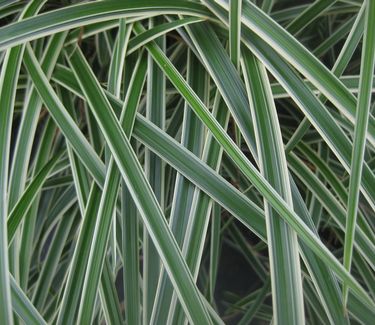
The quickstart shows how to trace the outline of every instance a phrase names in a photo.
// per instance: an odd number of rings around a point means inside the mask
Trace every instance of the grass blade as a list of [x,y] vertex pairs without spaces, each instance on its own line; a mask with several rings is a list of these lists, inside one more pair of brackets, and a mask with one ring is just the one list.
[[11,289],[12,293],[12,305],[14,310],[17,314],[26,324],[35,325],[46,325],[47,323],[32,304],[26,295],[18,285],[14,278],[10,276]]
[[[152,311],[157,289],[161,265],[156,248],[152,242],[147,230],[144,230],[143,239],[143,323],[146,324],[150,322]],[[154,62],[149,54],[148,57],[148,64],[147,87],[148,89],[146,101],[146,118],[156,125],[161,129],[165,128],[166,109],[165,94],[166,83],[164,74]],[[165,179],[165,167],[163,161],[152,152],[146,149],[145,154],[145,172],[152,189],[163,212],[164,211]],[[154,40],[164,52],[166,48],[166,39],[164,35]],[[151,28],[163,22],[163,17],[151,18],[149,21],[149,27]]]
[[27,47],[24,58],[24,62],[33,80],[35,86],[38,92],[53,118],[61,129],[82,161],[90,172],[92,176],[96,179],[99,184],[104,184],[104,165],[99,158],[88,142],[84,137],[72,118],[67,111],[53,90],[46,77],[41,69],[31,48]]
[[132,17],[147,14],[182,14],[191,15],[199,17],[205,17],[209,15],[208,11],[201,4],[193,2],[188,2],[181,0],[177,0],[172,3],[167,0],[132,0],[124,2],[119,2],[115,0],[90,2],[67,6],[66,8],[54,10],[37,16],[33,18],[10,24],[0,28],[0,50],[6,49],[22,43],[61,31],[67,30],[96,22],[98,19],[102,22],[114,19]]
[[[4,158],[0,160],[0,244],[1,242],[0,256],[0,323],[9,324],[13,324],[13,319],[10,295],[10,283],[8,273],[9,267],[8,254],[7,223],[8,207],[9,203],[7,197],[9,160],[11,133],[12,119],[17,86],[16,86],[21,65],[21,61],[24,50],[23,45],[7,51],[3,60],[0,78],[0,105],[2,108],[0,111],[0,150],[1,154]],[[32,2],[25,8],[18,20],[34,15],[38,11],[45,1],[37,0]]]
[[313,21],[311,20],[317,19],[320,14],[322,13],[336,2],[336,0],[317,0],[308,7],[298,16],[290,22],[286,28],[291,34],[296,34],[301,32],[305,28]]
[[99,186],[93,181],[87,203],[86,211],[76,245],[67,279],[59,313],[58,312],[57,324],[61,324],[74,323],[76,317],[76,313],[79,300],[81,294],[82,286],[85,274],[87,259],[95,227],[95,219],[90,217],[98,211],[101,192]]
[[231,58],[234,65],[238,70],[240,61],[240,46],[241,24],[241,16],[242,0],[230,0],[229,21],[230,26],[229,33],[229,40],[230,46],[229,44],[230,54]]
[[[274,188],[281,194],[292,209],[293,205],[286,161],[278,118],[274,104],[270,98],[271,90],[265,69],[253,55],[248,52],[243,52],[243,59],[242,64],[248,91],[250,106],[254,121],[261,172]],[[302,282],[298,251],[297,236],[272,208],[265,202],[266,223],[271,269],[271,281],[274,315],[276,323],[300,324],[304,322],[304,315]],[[285,299],[291,303],[285,306]]]
[[29,209],[48,176],[55,166],[59,160],[63,152],[60,152],[47,163],[39,172],[30,183],[23,194],[10,213],[7,221],[8,237],[8,243],[11,243],[18,227],[21,223],[24,216],[27,215]]
[[[191,203],[193,205],[193,195],[195,187],[192,183],[179,173],[176,178],[172,202],[169,224],[171,230],[179,246],[182,247],[190,214]],[[197,156],[200,156],[201,146],[201,137],[203,130],[202,125],[198,119],[185,103],[181,140],[182,145]],[[173,287],[167,276],[165,270],[162,270],[158,285],[157,298],[154,305],[151,321],[154,323],[166,323],[173,293]],[[206,78],[204,69],[196,58],[188,51],[188,81],[193,88],[197,90],[200,97],[204,99],[205,91],[205,84]]]
[[[369,0],[366,5],[366,17],[364,37],[361,62],[360,87],[356,112],[356,121],[354,134],[350,180],[349,189],[347,217],[345,236],[344,255],[344,265],[349,271],[351,267],[352,254],[356,222],[359,197],[359,188],[361,180],[364,159],[364,155],[366,140],[366,134],[370,116],[371,92],[375,59],[375,21],[373,18],[375,14],[375,3]],[[348,289],[345,284],[343,291],[344,299],[344,308],[347,302]]]

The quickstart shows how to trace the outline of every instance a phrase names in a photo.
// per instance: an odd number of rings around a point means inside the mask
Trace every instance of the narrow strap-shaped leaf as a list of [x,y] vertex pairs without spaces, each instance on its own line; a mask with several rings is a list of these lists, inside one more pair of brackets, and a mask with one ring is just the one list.
[[[105,251],[107,244],[111,221],[114,214],[114,209],[120,182],[120,173],[115,167],[112,157],[111,159],[108,168],[104,187],[93,236],[94,240],[90,249],[90,254],[88,257],[88,263],[82,291],[81,304],[79,311],[78,321],[84,323],[91,320],[92,316],[92,311],[94,304],[99,280],[103,265]],[[136,112],[135,105],[138,101],[143,84],[145,75],[145,67],[144,60],[141,56],[140,63],[136,65],[136,69],[135,78],[141,81],[138,83],[135,82],[131,84],[139,87],[135,89],[133,87],[128,90],[127,103],[134,104],[131,106],[125,106],[121,118],[121,122],[126,121],[126,127],[125,132],[129,134],[131,132]],[[133,96],[133,102],[131,100]]]
[[[364,20],[365,6],[362,6],[356,18],[352,28],[332,69],[332,71],[335,75],[340,76],[343,72],[354,52],[362,35],[364,27]],[[305,117],[301,124],[300,124],[292,138],[289,141],[286,147],[287,151],[291,150],[296,143],[301,139],[308,129],[310,125],[309,121]]]
[[98,290],[100,278],[104,262],[104,258],[111,226],[117,196],[119,187],[120,176],[115,167],[112,157],[108,165],[108,169],[99,206],[98,208],[96,221],[91,244],[90,251],[87,262],[81,297],[77,322],[83,324],[88,324],[92,322],[94,307]]
[[[142,129],[147,126],[145,119],[143,123],[145,126],[141,128],[140,120],[137,120],[134,135],[149,146],[152,146],[154,150],[164,157],[169,162],[177,168],[181,172],[185,173],[185,176],[194,175],[192,172],[182,172],[186,170],[182,167],[186,164],[186,166],[193,166],[193,170],[197,171],[198,167],[196,166],[184,156],[182,152],[173,154],[173,153],[161,148],[166,148],[166,142],[163,146],[159,141],[163,140],[160,136],[158,141],[158,132],[152,132],[146,137],[145,135],[153,130],[150,127],[148,132]],[[316,278],[328,281],[325,285],[321,286],[322,290],[328,289],[325,293],[325,297],[330,297],[328,301],[333,300],[338,289],[338,287],[332,289],[329,279],[326,275],[320,275],[317,271],[321,269],[322,266],[318,264],[313,252],[307,250],[307,246],[303,245],[303,250],[310,263],[310,265],[314,270],[314,274],[319,274]],[[244,217],[241,218],[241,214],[232,209],[232,208],[221,200],[229,194],[225,196],[217,197],[213,196],[215,200],[217,200],[240,220],[245,224],[255,230],[253,222],[255,221],[255,216],[254,212],[250,213],[249,207],[245,208],[244,213]],[[206,188],[201,182],[201,184],[193,178],[190,179],[204,190]],[[343,315],[342,311],[341,302],[338,305],[338,315]],[[297,206],[298,211],[302,215],[303,211],[301,206]],[[178,163],[176,157],[184,157],[181,159],[182,165]],[[233,203],[235,202],[234,198],[230,199],[228,196],[229,202]],[[198,180],[203,178],[203,176],[196,175]],[[294,202],[301,202],[294,197]],[[215,193],[211,191],[209,192],[212,196]],[[338,316],[334,319],[343,319]],[[295,193],[296,187],[292,193]],[[204,179],[208,179],[206,175]],[[218,186],[214,186],[214,188],[218,188]],[[265,229],[261,232],[265,233]],[[251,218],[247,217],[251,215]],[[326,270],[329,271],[328,267]]]
[[[375,2],[370,0],[366,2],[366,17],[363,46],[362,51],[360,79],[360,88],[356,111],[356,124],[355,124],[350,177],[348,203],[347,218],[345,235],[344,254],[344,259],[343,263],[347,270],[351,269],[352,254],[358,209],[359,193],[359,189],[361,180],[364,161],[364,156],[366,141],[366,134],[370,116],[371,94],[371,86],[374,75],[375,53]],[[348,292],[348,288],[344,284],[344,306],[346,305]]]
[[121,313],[121,309],[114,276],[111,267],[108,257],[106,257],[104,263],[103,270],[101,276],[101,281],[99,289],[100,298],[102,303],[102,307],[104,311],[105,316],[105,320],[110,324],[119,324],[123,323],[123,318]]
[[[38,122],[42,105],[42,101],[35,87],[31,86],[29,92],[25,105],[19,129],[11,172],[9,188],[9,197],[10,203],[14,204],[24,186],[24,180],[29,164],[31,156],[34,137],[38,128]],[[20,284],[23,289],[27,287],[31,252],[38,207],[40,196],[36,197],[28,215],[25,220],[22,230],[19,258],[19,262],[22,267],[20,270]],[[67,34],[67,32],[52,35],[47,44],[43,54],[41,64],[42,68],[46,73],[47,78],[50,78]],[[34,165],[33,174],[36,174],[40,169],[48,161],[51,147],[53,142],[53,136],[56,131],[56,126],[52,120],[48,120],[44,132],[45,137],[42,137],[36,160]]]
[[308,278],[304,279],[304,292],[305,300],[307,304],[306,309],[311,319],[311,322],[325,324],[332,323],[326,316],[326,315],[320,303],[318,293],[315,289],[312,283]]
[[313,50],[314,55],[318,57],[320,57],[325,54],[336,44],[350,32],[353,26],[353,22],[355,21],[356,17],[352,17],[352,18],[348,20],[343,24],[336,29],[328,38]]
[[198,24],[185,27],[186,28],[206,67],[218,88],[222,96],[241,131],[241,134],[246,142],[253,156],[257,156],[255,149],[256,147],[254,135],[253,125],[248,107],[249,106],[244,83],[239,77],[235,67],[231,62],[227,54],[221,44],[218,38],[211,27],[206,24]]
[[88,253],[89,253],[91,242],[95,227],[95,219],[91,217],[97,213],[99,206],[101,192],[99,186],[93,181],[90,191],[86,207],[86,212],[84,216],[72,259],[70,268],[66,282],[64,293],[62,297],[61,306],[58,315],[57,324],[67,324],[74,323],[76,316],[77,307],[79,303],[79,299],[81,294],[82,285],[85,273]]
[[258,294],[255,301],[253,302],[251,306],[245,313],[238,324],[239,325],[243,325],[250,324],[260,307],[262,303],[269,291],[270,287],[270,281],[267,281],[263,286],[261,290]]
[[[70,313],[66,312],[71,308],[75,308],[78,304],[78,300],[81,294],[81,289],[85,278],[86,264],[89,258],[91,242],[94,235],[96,218],[91,218],[90,215],[99,208],[99,198],[100,193],[98,188],[94,186],[91,191],[89,201],[79,237],[73,258],[72,267],[68,277],[67,286],[64,295],[63,301],[58,320],[58,324],[63,324],[75,320],[75,312]],[[126,98],[125,105],[127,111],[125,115],[131,117],[135,114],[139,97],[144,81],[146,70],[145,60],[143,58],[136,66],[133,80],[130,87],[129,96]],[[132,130],[132,118],[125,118],[124,121],[125,128],[128,130]]]
[[18,12],[24,8],[25,4],[21,2],[18,0],[10,0],[6,1],[3,0],[4,5],[0,7],[0,17],[1,19],[7,17],[5,16],[11,15]]
[[[100,21],[92,24],[86,25],[83,27],[79,27],[69,32],[65,46],[73,45],[77,43],[78,41],[82,41],[91,36],[95,35],[100,32],[107,31],[113,28],[117,28],[119,25],[119,19],[114,19],[110,20]],[[142,16],[129,17],[125,18],[127,24],[131,24],[135,21],[148,17],[148,15]],[[150,16],[154,16],[151,13]]]
[[317,19],[319,15],[331,6],[337,1],[335,0],[316,0],[315,2],[305,9],[302,13],[289,23],[286,29],[292,34],[296,34],[301,32],[305,28],[313,21],[311,20]]
[[[263,52],[269,59],[269,63],[276,67],[278,71],[275,75],[278,79],[290,93],[298,105],[303,111],[311,122],[315,127],[343,165],[348,172],[350,168],[350,150],[351,143],[349,139],[335,121],[332,115],[328,113],[320,101],[314,96],[297,80],[299,78],[294,74],[284,73],[291,69],[285,64],[274,56],[271,58],[270,52],[266,53],[264,50]],[[363,171],[364,176],[361,183],[361,189],[368,201],[373,206],[375,203],[375,194],[373,189],[375,185],[375,177],[373,172],[368,167],[365,163]],[[298,82],[300,88],[294,88]]]
[[[106,258],[101,278],[101,282],[99,288],[100,300],[105,320],[109,323],[114,324],[120,324],[122,321],[120,305],[113,278],[112,271],[109,266],[108,258]],[[81,211],[81,215],[84,216],[87,205],[90,190],[89,185],[91,181],[88,177],[88,175],[83,165],[71,148],[69,144],[67,144],[72,170],[74,177],[74,183]],[[69,95],[66,91],[60,90],[63,92],[62,99],[64,104],[72,115],[76,117],[76,113],[73,108],[73,104]],[[76,252],[81,260],[87,260],[83,252]],[[76,283],[75,290],[81,290],[82,283]],[[82,273],[82,270],[77,271]],[[72,312],[73,316],[76,313]],[[80,247],[78,244],[76,248]]]
[[[74,186],[76,190],[77,198],[79,206],[81,212],[81,216],[85,216],[85,210],[90,190],[90,183],[87,176],[87,172],[84,166],[77,156],[74,152],[73,148],[67,142],[67,148],[71,171],[72,171]],[[74,109],[74,105],[73,98],[66,89],[60,88],[62,89],[58,89],[62,102],[72,117],[77,121],[78,121],[77,113]]]
[[47,179],[46,181],[42,187],[42,191],[52,189],[58,187],[63,187],[69,185],[71,185],[73,181],[71,175],[67,175],[69,176],[65,176]]
[[76,214],[77,209],[72,207],[73,212],[62,216],[61,220],[58,225],[51,244],[49,248],[48,253],[43,264],[43,267],[40,273],[34,289],[32,300],[33,303],[38,310],[43,310],[44,305],[49,293],[51,284],[57,268],[60,257],[64,247]]
[[[261,238],[265,239],[266,234],[261,210],[252,202],[226,181],[213,170],[207,166],[200,160],[186,149],[181,147],[179,143],[164,133],[141,116],[138,116],[135,125],[134,136],[149,147],[169,163],[187,178],[207,193],[224,207],[239,218],[242,222],[253,230]],[[195,249],[194,254],[198,253]],[[191,262],[195,261],[194,257]],[[198,272],[194,269],[194,273]]]
[[[129,44],[129,40],[132,29],[132,24],[126,24],[126,19],[120,19],[118,33],[114,52],[112,57],[108,79],[108,90],[120,99],[121,93],[121,88],[125,65],[125,58]],[[111,249],[112,264],[115,272],[116,272],[117,257],[117,236],[118,230],[116,216],[116,212],[114,212],[112,230],[110,245]],[[106,278],[110,277],[108,263],[104,262],[102,278],[107,274]],[[117,323],[121,322],[121,317],[118,319],[108,319],[108,323]],[[126,315],[133,313],[137,313],[139,306],[135,306],[136,311],[130,311],[126,307]],[[133,121],[133,111],[128,117],[129,125],[131,125]],[[134,294],[135,303],[139,305],[139,301],[137,298],[137,291]],[[132,285],[126,280],[125,289],[125,293],[128,285]],[[108,312],[110,318],[116,316],[117,313],[113,314]],[[136,286],[138,283],[138,279],[133,279]],[[113,292],[112,294],[117,298],[117,292]],[[129,87],[128,92],[133,91],[133,88]],[[126,268],[131,268],[132,266],[126,264]],[[109,307],[112,305],[118,305],[117,301],[115,304],[111,303]],[[127,206],[130,212],[132,208]],[[113,280],[109,283],[113,286]],[[125,296],[126,302],[128,302],[127,296]],[[113,183],[113,186],[120,186]],[[126,191],[125,184],[123,190]],[[136,91],[136,97],[138,94],[137,89]],[[126,247],[128,243],[125,240]],[[103,292],[102,288],[99,292]],[[122,316],[120,312],[118,316]],[[135,323],[139,323],[137,319]],[[124,233],[127,230],[123,229]],[[102,198],[104,200],[104,194]],[[137,234],[133,235],[137,237]]]
[[[292,197],[280,128],[275,107],[271,95],[271,90],[265,68],[251,53],[244,51],[242,64],[249,97],[250,106],[255,126],[255,131],[261,172],[274,188],[280,193],[293,210]],[[296,235],[272,208],[265,203],[265,210],[271,274],[272,297],[275,321],[281,324],[302,324],[304,320],[304,315],[302,283]],[[286,299],[290,302],[286,307],[284,303]],[[282,268],[283,272],[279,272]]]
[[20,0],[2,0],[0,1],[0,5],[1,7],[5,6],[4,7],[15,3],[16,2]]
[[154,39],[180,27],[191,24],[196,23],[203,21],[203,19],[198,17],[188,17],[165,23],[159,24],[148,29],[142,33],[130,39],[129,43],[129,47],[127,53],[128,55],[139,49],[141,47],[148,42],[154,40]]
[[[365,6],[363,5],[358,13],[352,28],[333,67],[332,71],[335,75],[340,76],[344,71],[358,44],[362,35],[364,27],[364,20]],[[286,151],[290,151],[296,143],[298,143],[308,129],[310,125],[309,121],[305,117],[301,124],[300,124],[292,138],[289,141],[286,147]]]
[[[326,312],[327,317],[334,323],[347,324],[349,323],[348,319],[342,309],[342,301],[341,293],[337,279],[330,268],[326,264],[326,263],[318,258],[310,248],[309,250],[305,243],[299,240],[301,256],[308,270],[310,276],[318,293],[322,298],[321,303]],[[295,210],[303,219],[312,231],[318,236],[318,232],[311,217],[308,212],[307,208],[302,199],[296,184],[291,181],[291,185]]]
[[[301,161],[295,154],[291,153],[288,158],[288,161],[291,169],[299,176],[325,208],[329,211],[340,228],[343,230],[345,229],[345,209],[336,201],[334,196],[327,190],[317,176],[312,173]],[[360,228],[356,227],[356,232],[357,236],[356,247],[361,251],[363,255],[374,269],[375,266],[373,262],[375,256],[374,250],[375,250],[374,245],[368,237],[363,232]]]
[[53,90],[46,77],[41,69],[31,48],[27,46],[24,57],[24,62],[30,74],[36,88],[43,101],[48,108],[50,113],[69,141],[80,158],[92,175],[100,185],[104,185],[104,165],[81,132]]
[[81,212],[82,217],[85,213],[85,209],[87,202],[88,194],[90,190],[89,185],[87,181],[87,175],[85,175],[86,171],[83,165],[78,158],[74,152],[70,145],[67,145],[69,159],[72,171],[74,185],[76,189],[79,207]]
[[[346,187],[341,183],[339,178],[334,173],[328,164],[321,159],[318,154],[313,151],[309,146],[301,142],[298,146],[298,150],[302,153],[308,158],[310,162],[314,164],[317,169],[327,183],[332,189],[340,200],[343,205],[346,206],[348,199],[348,195]],[[367,236],[370,240],[375,241],[375,235],[372,230],[370,226],[364,217],[363,213],[359,212],[358,225],[361,229]],[[340,223],[345,226],[345,215]]]
[[[124,72],[125,58],[132,28],[132,25],[126,25],[126,19],[120,19],[119,23],[119,27],[114,50],[110,63],[108,78],[108,91],[112,93],[117,97],[121,97],[121,88],[122,80]],[[113,218],[113,222],[110,245],[111,249],[111,253],[113,268],[115,269],[116,264],[117,260],[117,239],[116,241],[117,229],[116,218]],[[106,146],[105,150],[107,161],[108,155],[108,149]]]
[[[343,83],[350,91],[354,93],[358,93],[359,89],[358,90],[359,84],[359,76],[357,75],[345,75],[340,78],[340,79]],[[276,99],[289,97],[289,95],[281,85],[277,83],[272,83],[271,86],[274,97]],[[305,80],[304,81],[314,92],[318,94],[319,93],[315,88],[309,81]],[[374,92],[375,90],[375,83],[373,80],[372,87],[372,92]]]
[[112,93],[117,97],[120,97],[121,82],[123,74],[126,53],[129,42],[129,39],[131,31],[131,25],[127,27],[125,19],[120,19],[119,25],[119,29],[116,41],[113,57],[110,64],[110,68],[108,79],[108,91]]
[[251,267],[260,279],[265,282],[268,273],[264,266],[262,262],[257,255],[257,252],[248,244],[247,239],[237,226],[233,223],[229,226],[225,225],[225,230],[228,231],[232,238],[232,244],[236,246],[241,252]]
[[122,223],[123,229],[122,229],[124,273],[125,315],[127,324],[141,324],[141,301],[140,296],[141,282],[139,274],[139,232],[137,208],[128,190],[124,181],[122,181],[122,195],[121,199],[122,205]]
[[[0,79],[0,151],[1,155],[0,164],[0,254],[0,323],[9,324],[13,324],[13,317],[11,305],[11,300],[9,274],[7,227],[8,203],[7,191],[8,187],[8,173],[12,123],[12,119],[17,86],[17,82],[24,50],[24,46],[22,45],[6,51],[2,64]],[[36,0],[29,3],[21,14],[19,20],[36,14],[43,4],[44,0]]]
[[217,277],[219,263],[220,251],[220,246],[221,224],[221,209],[219,205],[215,204],[212,210],[211,227],[210,250],[210,262],[209,271],[210,281],[209,294],[210,302],[213,303]]
[[8,244],[13,240],[14,235],[24,216],[27,215],[28,210],[33,203],[33,201],[37,195],[47,178],[50,173],[60,159],[63,152],[60,152],[49,161],[39,172],[33,179],[28,186],[25,191],[16,204],[10,213],[7,221],[8,233]]
[[[121,180],[121,205],[122,227],[122,250],[123,258],[124,280],[125,317],[128,324],[141,324],[141,301],[140,297],[141,281],[139,274],[139,248],[138,244],[139,240],[139,230],[138,211],[124,180]],[[139,69],[140,72],[136,73],[137,67],[130,81],[126,99],[127,103],[122,106],[126,109],[135,112],[138,107],[140,96],[145,79],[147,68],[147,60],[142,60],[142,65]],[[125,130],[130,130],[129,134],[133,134],[134,119],[123,120]],[[131,95],[138,94],[138,96]],[[134,113],[129,115],[133,116]]]
[[[30,88],[24,107],[22,118],[19,129],[17,140],[14,151],[14,159],[11,168],[9,191],[9,204],[12,209],[24,188],[26,180],[27,170],[29,163],[35,131],[36,130],[42,103],[41,99],[38,94],[34,86]],[[52,36],[48,43],[42,59],[41,66],[47,77],[50,78],[66,37],[67,33],[59,33]]]
[[27,324],[34,325],[46,325],[47,323],[39,313],[33,305],[29,299],[19,286],[11,274],[10,276],[11,291],[12,299],[12,303],[13,309],[18,316]]
[[333,73],[338,76],[342,75],[344,71],[347,66],[349,61],[358,45],[359,42],[364,31],[365,13],[365,8],[366,8],[365,4],[362,4],[361,8],[358,13],[356,19],[344,45],[332,69]]
[[[208,57],[207,61],[211,71],[215,71],[215,60],[218,55],[219,50],[209,52],[206,49],[210,44],[212,48],[214,43],[213,40],[214,39],[212,36],[207,39],[206,38],[202,38],[199,44],[201,53],[203,57],[207,56]],[[197,35],[200,35],[196,32],[200,29],[204,28],[200,26],[193,26],[189,29],[193,32],[195,31],[194,35],[197,41],[199,40]],[[226,77],[227,73],[220,79],[218,86],[220,87],[220,85]],[[229,86],[226,86],[223,91],[229,93],[231,89]],[[231,109],[239,109],[240,105],[236,105]],[[346,150],[346,157],[349,157],[349,150]],[[232,95],[231,98],[239,98],[239,96]],[[219,58],[223,61],[224,57],[223,55]],[[221,63],[220,70],[224,64],[225,63]],[[312,106],[310,104],[306,104],[306,107]],[[337,137],[332,137],[336,142]],[[296,82],[294,89],[298,87]],[[285,71],[283,69],[279,69],[279,71]],[[207,34],[208,30],[203,34]],[[230,85],[230,82],[226,84],[226,85]],[[345,148],[349,149],[349,145]],[[370,184],[367,188],[371,188]],[[210,52],[210,55],[205,54]],[[230,79],[233,80],[233,77]],[[216,48],[218,47],[216,44]]]
[[[178,244],[182,248],[190,215],[191,207],[193,203],[193,197],[195,186],[188,180],[180,174],[177,174],[176,178],[169,222],[171,230]],[[203,133],[202,124],[185,102],[183,122],[182,129],[181,142],[186,148],[199,157],[201,149],[201,137]],[[163,269],[160,275],[151,321],[153,323],[162,324],[167,322],[168,313],[173,293],[173,287],[164,269]],[[187,71],[188,81],[197,92],[200,97],[204,99],[206,82],[206,78],[204,69],[196,57],[195,58],[189,50],[188,55]]]
[[66,30],[96,22],[97,20],[106,21],[121,18],[132,17],[147,14],[183,14],[201,17],[209,16],[209,13],[205,7],[198,3],[189,1],[179,0],[171,2],[168,0],[131,0],[125,2],[113,0],[82,3],[44,13],[33,18],[10,24],[0,28],[0,50],[14,46],[18,44],[61,31]]
[[269,13],[270,13],[274,4],[275,0],[264,0],[262,3],[261,7],[264,12]]
[[[232,111],[235,117],[239,110],[247,110],[247,104],[239,101],[240,96],[234,95],[241,89],[241,85],[237,83],[234,92],[233,89],[233,80],[236,80],[237,75],[232,73],[231,69],[231,65],[225,56],[218,41],[215,42],[215,36],[209,33],[210,29],[203,29],[203,26],[193,26],[188,28],[193,36],[201,55],[205,60],[210,71],[213,76],[220,76],[215,79],[217,85],[221,92],[231,99],[237,99],[237,105],[233,105],[230,101],[227,102],[231,111]],[[244,135],[244,139],[248,139],[247,144],[252,143],[252,139],[247,138],[247,130],[244,123],[245,120],[249,121],[246,125],[252,125],[245,114],[239,120],[239,125]],[[335,319],[341,319],[339,315],[334,311],[332,312],[339,317]],[[225,66],[226,68],[225,73],[221,73]],[[326,287],[326,283],[323,284],[322,290]],[[312,265],[316,263],[315,261],[311,260]],[[198,33],[199,29],[200,30],[205,32]],[[331,299],[332,298],[328,298],[328,304]],[[334,281],[333,277],[328,278]],[[205,37],[208,33],[210,37]],[[209,48],[215,48],[215,51]],[[224,83],[226,87],[223,87]],[[214,62],[219,61],[220,63]]]
[[231,58],[234,65],[237,69],[239,68],[240,52],[240,46],[241,24],[241,16],[242,0],[230,0],[229,21],[230,25],[229,34],[229,40],[230,46],[229,44],[230,54]]
[[[150,323],[152,311],[156,295],[161,265],[159,257],[155,246],[146,228],[143,235],[143,324]],[[166,87],[166,80],[164,74],[153,60],[150,54],[148,54],[147,92],[146,105],[146,118],[156,125],[161,129],[165,129],[166,109],[165,95]],[[164,211],[165,191],[165,167],[162,160],[152,152],[147,149],[145,151],[145,173],[157,200],[163,212]],[[164,21],[162,16],[157,18],[151,18],[149,22],[150,29]],[[166,51],[166,39],[164,35],[155,40],[162,50]]]
[[[187,234],[185,236],[185,241],[183,247],[183,251],[186,256],[187,262],[192,271],[194,276],[198,277],[198,272],[202,257],[204,244],[209,222],[210,212],[211,212],[213,203],[210,196],[214,198],[219,203],[218,199],[211,195],[204,193],[198,188],[196,188],[194,193],[193,204],[190,215]],[[223,152],[220,146],[215,140],[211,133],[207,133],[202,153],[202,159],[208,167],[212,168],[216,172],[219,170],[221,163]],[[228,109],[225,104],[218,91],[217,90],[214,101],[213,114],[219,123],[225,129],[227,129],[230,115]],[[261,233],[265,234],[264,226],[262,226],[263,232]],[[257,207],[254,203],[253,207]],[[255,215],[252,211],[251,215]]]
[[[102,309],[107,322],[115,324],[121,323],[121,314],[117,295],[115,292],[114,285],[112,281],[111,272],[109,268],[105,267],[102,274],[100,287],[99,290]],[[92,181],[88,179],[88,175],[82,163],[81,163],[69,144],[67,144],[69,156],[72,172],[74,176],[74,183],[82,216],[84,216],[90,189],[88,184]],[[77,115],[74,109],[71,95],[65,90],[61,88],[61,97],[64,104],[71,115],[77,120]],[[79,290],[82,286],[78,283],[75,283],[76,285],[75,289]],[[80,259],[85,260],[84,254],[79,255]],[[75,310],[71,312],[74,317]],[[64,292],[63,290],[60,296],[63,296]]]

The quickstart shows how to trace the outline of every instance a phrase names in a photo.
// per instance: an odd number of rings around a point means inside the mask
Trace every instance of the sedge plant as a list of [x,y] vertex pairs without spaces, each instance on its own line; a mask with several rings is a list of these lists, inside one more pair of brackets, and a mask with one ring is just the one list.
[[104,0],[98,1],[2,0],[0,10],[0,324],[242,324],[373,324],[375,317],[375,124],[374,114],[375,0],[313,0],[300,2],[289,0]]

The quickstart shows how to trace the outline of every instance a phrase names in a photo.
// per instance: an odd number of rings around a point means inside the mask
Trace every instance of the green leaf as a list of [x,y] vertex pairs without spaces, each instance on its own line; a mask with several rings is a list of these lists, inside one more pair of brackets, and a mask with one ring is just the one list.
[[13,277],[14,276],[10,276],[11,289],[12,299],[12,305],[14,310],[21,319],[27,324],[39,325],[41,324],[46,325],[47,323],[39,313],[19,286]]
[[60,152],[53,157],[38,173],[33,179],[28,186],[10,213],[7,221],[8,237],[8,242],[11,243],[13,239],[17,229],[25,215],[27,215],[28,211],[37,195],[42,187],[48,176],[55,166],[61,157],[63,152]]
[[55,233],[50,247],[41,271],[40,272],[38,280],[36,283],[32,300],[33,303],[38,310],[42,310],[48,296],[53,278],[57,269],[59,260],[64,247],[76,214],[77,213],[69,213],[69,209],[67,215],[68,216],[62,216],[61,220],[58,225]]
[[[143,323],[150,323],[153,306],[155,300],[161,266],[156,247],[146,229],[145,228],[143,236],[143,306]],[[165,129],[166,109],[165,95],[166,87],[166,82],[164,74],[154,62],[149,54],[148,61],[147,86],[148,90],[146,101],[146,118],[156,125],[161,129]],[[165,191],[165,167],[163,161],[152,152],[146,149],[145,152],[145,173],[162,211],[164,211]],[[164,35],[154,40],[164,52],[166,48],[166,39]],[[151,18],[149,21],[149,27],[152,28],[156,25],[160,24],[164,19],[161,17],[157,18]]]
[[[265,178],[269,181],[271,186],[280,193],[293,210],[293,203],[281,133],[275,106],[271,98],[271,90],[265,68],[249,51],[242,53],[243,57],[242,63],[249,99],[251,111],[254,122],[255,135],[258,149],[260,169]],[[301,269],[300,271],[297,238],[296,234],[265,201],[265,207],[267,235],[271,268],[271,283],[275,322],[280,323],[299,324],[304,322],[304,312]],[[285,298],[291,303],[285,306]]]
[[[356,113],[356,124],[355,124],[350,177],[347,215],[344,251],[344,259],[343,263],[347,270],[350,270],[351,266],[352,255],[359,197],[359,189],[361,180],[364,161],[364,156],[366,141],[366,134],[369,121],[371,117],[370,113],[371,97],[371,86],[373,78],[373,74],[375,61],[375,20],[373,19],[375,12],[375,3],[369,0],[366,4],[366,19],[361,62],[360,85]],[[348,288],[344,284],[344,306],[346,305],[348,292]]]
[[200,17],[205,17],[209,15],[205,7],[200,4],[181,0],[177,0],[172,3],[167,0],[132,0],[124,2],[119,2],[115,0],[81,3],[41,14],[35,17],[7,25],[0,29],[0,50],[1,50],[35,39],[61,31],[66,30],[96,22],[99,18],[100,22],[121,18],[132,17],[147,14],[185,14]]
[[27,46],[24,58],[24,62],[33,80],[34,85],[57,125],[59,126],[74,149],[78,156],[99,184],[104,184],[104,165],[81,132],[53,90],[46,77],[41,69],[31,48]]
[[[22,57],[24,50],[24,45],[6,51],[2,64],[0,79],[0,105],[2,108],[0,111],[0,153],[4,158],[0,160],[0,241],[1,245],[0,252],[0,323],[9,324],[13,324],[13,319],[10,295],[10,283],[8,273],[9,267],[8,254],[7,223],[8,207],[9,203],[7,199],[8,174],[11,134],[12,120],[13,111],[16,94],[18,76],[20,70]],[[36,14],[45,1],[37,0],[29,3],[20,15],[19,20]]]
[[95,227],[95,219],[90,216],[96,213],[99,207],[101,193],[99,187],[94,181],[91,187],[83,220],[74,251],[70,268],[66,282],[64,293],[62,297],[61,306],[58,315],[57,324],[65,324],[69,322],[73,323],[75,321],[77,308],[79,304],[79,299],[81,294],[88,256]]
[[240,52],[240,47],[241,25],[241,16],[242,0],[230,0],[229,20],[230,26],[229,32],[230,54],[232,61],[234,65],[237,69],[239,68]]
[[299,33],[311,23],[315,19],[327,9],[334,4],[337,0],[316,0],[313,4],[309,5],[302,13],[291,21],[286,28],[291,34],[295,34]]
[[203,21],[203,19],[198,17],[188,17],[165,23],[162,23],[152,27],[140,34],[130,39],[129,44],[129,48],[127,52],[128,55],[132,53],[140,48],[145,44],[150,41],[154,40],[159,37],[171,31],[183,26]]
[[[169,226],[180,248],[182,248],[189,221],[195,187],[192,183],[180,174],[178,174],[175,181],[173,198],[171,205],[171,212],[169,220]],[[201,123],[185,102],[181,141],[182,145],[199,157],[201,149],[201,137],[203,133],[203,128]],[[168,313],[173,293],[173,287],[164,269],[163,269],[160,274],[156,297],[152,313],[151,323],[166,323],[168,318]],[[202,98],[205,96],[206,78],[204,69],[197,59],[189,51],[187,60],[188,76],[188,80],[192,87],[198,91],[198,95]]]

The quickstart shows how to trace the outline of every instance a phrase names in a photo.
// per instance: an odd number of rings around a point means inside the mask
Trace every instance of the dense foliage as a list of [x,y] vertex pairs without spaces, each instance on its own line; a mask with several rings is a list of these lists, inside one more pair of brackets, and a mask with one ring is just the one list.
[[0,324],[186,324],[328,324],[373,324],[375,316],[375,128],[374,110],[375,10],[375,0],[256,1],[252,0],[113,0],[93,1],[1,0],[0,7]]

